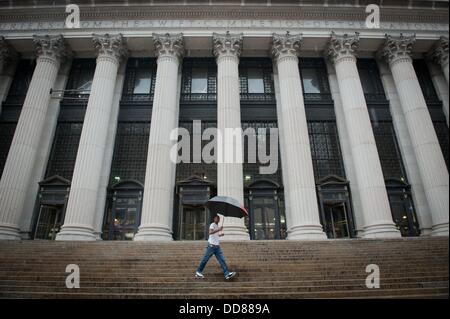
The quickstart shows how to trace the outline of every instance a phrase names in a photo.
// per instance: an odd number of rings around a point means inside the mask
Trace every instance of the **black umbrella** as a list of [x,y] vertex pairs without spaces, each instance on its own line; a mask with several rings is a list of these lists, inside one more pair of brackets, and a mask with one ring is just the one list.
[[220,214],[224,216],[240,218],[248,216],[248,213],[244,206],[240,204],[237,200],[231,197],[225,196],[216,196],[207,201],[206,205],[211,212],[216,214]]

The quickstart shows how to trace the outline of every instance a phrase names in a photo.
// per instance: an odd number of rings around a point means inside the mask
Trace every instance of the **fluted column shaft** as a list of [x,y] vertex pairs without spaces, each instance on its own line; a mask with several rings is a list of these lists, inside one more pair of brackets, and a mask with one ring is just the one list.
[[274,35],[272,52],[277,66],[279,80],[280,96],[279,105],[281,109],[278,113],[281,118],[279,122],[285,146],[282,156],[283,173],[290,175],[285,181],[285,192],[290,194],[286,197],[290,202],[287,206],[291,210],[287,214],[291,220],[287,220],[288,231],[288,239],[292,240],[301,239],[326,239],[320,221],[310,144],[300,75],[298,55],[302,38],[298,35],[288,35],[282,36]]
[[111,115],[109,122],[108,135],[105,148],[105,152],[100,180],[100,185],[97,197],[96,209],[95,211],[96,217],[94,231],[97,240],[101,240],[102,229],[106,203],[108,186],[110,181],[110,175],[115,143],[118,120],[120,105],[120,101],[122,93],[125,76],[126,62],[123,60],[119,69],[116,81],[113,100]]
[[385,45],[381,51],[389,63],[399,97],[400,102],[416,158],[432,218],[432,235],[444,235],[448,236],[449,230],[448,226],[449,206],[449,177],[447,168],[444,159],[424,97],[412,63],[410,55],[414,41],[413,37],[409,37],[393,38],[388,36]]
[[339,86],[334,67],[329,61],[327,65],[329,83],[334,105],[334,109],[336,118],[336,122],[344,165],[346,174],[346,177],[350,183],[352,205],[357,237],[363,237],[364,233],[363,229],[365,224],[360,195],[356,177],[355,169],[353,161],[350,143],[345,120],[341,96],[340,95]]
[[168,241],[172,240],[172,203],[174,199],[175,177],[173,172],[177,164],[171,160],[170,151],[175,143],[170,137],[171,133],[178,125],[178,114],[179,102],[177,93],[178,77],[178,72],[184,51],[184,43],[182,35],[158,35],[154,34],[154,42],[158,56],[157,65],[157,71],[149,140],[141,223],[134,240],[142,241],[149,240]]
[[0,182],[0,239],[20,239],[19,230],[20,220],[24,207],[28,188],[32,175],[40,140],[44,126],[50,99],[50,91],[54,85],[65,49],[63,40],[61,36],[44,36],[34,38],[38,56],[36,65],[22,109]]
[[415,209],[419,223],[422,236],[431,234],[432,221],[429,208],[419,170],[407,126],[393,78],[388,65],[381,61],[378,61],[381,79],[383,84],[386,95],[389,101],[390,112],[398,141],[399,146],[406,172],[408,177],[408,181],[411,186],[411,191]]
[[99,188],[108,132],[110,122],[115,85],[120,61],[125,52],[122,36],[105,36],[94,36],[93,41],[95,46],[99,53],[83,125],[71,186],[64,222],[60,232],[57,236],[56,240],[95,240],[94,230],[96,217],[96,205]]
[[[234,198],[243,204],[244,200],[243,183],[243,171],[242,160],[237,158],[238,147],[243,147],[234,140],[226,138],[227,130],[241,130],[240,94],[239,89],[239,72],[238,68],[240,55],[242,47],[242,35],[232,35],[228,33],[224,35],[216,34],[213,35],[214,56],[216,56],[217,68],[217,127],[223,138],[221,142],[222,152],[223,158],[218,158],[217,171],[217,192],[219,196],[229,196]],[[243,218],[238,218],[226,217],[224,224],[225,233],[224,240],[248,240],[249,236]],[[234,157],[232,161],[226,159],[226,156],[231,154],[232,151]]]
[[330,43],[328,54],[334,64],[338,81],[344,116],[351,148],[359,194],[361,199],[361,206],[365,221],[364,232],[364,237],[368,238],[381,237],[399,237],[400,233],[396,228],[393,222],[384,179],[369,115],[362,87],[357,68],[355,53],[359,40],[359,36],[338,36],[333,33]]

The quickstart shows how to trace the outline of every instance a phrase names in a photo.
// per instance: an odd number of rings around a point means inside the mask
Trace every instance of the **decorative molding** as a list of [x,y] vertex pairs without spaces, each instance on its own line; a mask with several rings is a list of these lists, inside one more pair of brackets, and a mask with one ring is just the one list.
[[155,48],[158,58],[167,57],[176,57],[180,62],[184,55],[184,38],[181,33],[172,35],[168,33],[164,34],[157,34],[155,33],[152,35]]
[[332,31],[330,40],[327,49],[326,53],[326,57],[334,64],[343,59],[352,59],[352,60],[356,58],[357,50],[359,46],[359,33],[357,32],[353,35],[343,34],[345,35],[338,35],[333,31]]
[[48,35],[33,35],[33,41],[35,45],[36,55],[39,58],[47,58],[55,60],[58,62],[61,62],[72,55],[72,53],[67,45],[64,40],[63,36],[61,35],[52,36]]
[[394,37],[386,34],[386,40],[379,52],[378,55],[384,59],[390,64],[403,60],[407,60],[411,61],[411,57],[412,51],[415,41],[415,35],[406,36],[402,34],[398,37]]
[[288,30],[285,35],[273,34],[272,55],[275,60],[279,60],[286,57],[298,57],[299,55],[302,42],[302,34],[291,35]]
[[[337,19],[351,21],[365,21],[366,14],[361,6],[350,7],[346,6],[323,5],[278,7],[273,5],[269,7],[229,6],[184,6],[180,7],[172,6],[152,6],[147,4],[142,6],[130,5],[124,6],[114,5],[99,7],[95,10],[91,10],[93,6],[86,6],[80,5],[81,11],[81,19],[107,20],[113,16],[119,19],[195,19],[207,18],[256,19],[274,19],[327,20]],[[410,9],[406,10],[400,8],[383,8],[383,21],[397,21],[409,23],[423,23],[423,22],[448,24],[448,10],[443,9],[439,10]],[[0,10],[0,21],[10,22],[15,21],[22,21],[65,20],[67,14],[60,8],[51,7],[41,8],[28,8]]]
[[243,41],[243,34],[231,34],[228,30],[225,34],[213,33],[213,55],[217,58],[226,56],[230,56],[239,58],[241,54]]
[[123,38],[122,34],[114,35],[105,34],[103,35],[94,34],[92,39],[95,50],[98,52],[98,57],[106,57],[114,59],[118,63],[127,56],[128,52],[127,51],[126,44]]
[[430,53],[430,56],[434,62],[442,66],[448,65],[449,63],[449,38],[447,37],[441,37],[437,43],[435,44]]

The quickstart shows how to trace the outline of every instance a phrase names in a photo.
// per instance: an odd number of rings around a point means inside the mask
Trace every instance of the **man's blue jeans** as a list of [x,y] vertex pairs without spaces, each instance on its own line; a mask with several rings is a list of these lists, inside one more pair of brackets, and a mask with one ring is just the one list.
[[229,273],[229,271],[223,255],[223,253],[220,247],[221,246],[216,246],[209,244],[208,244],[206,252],[197,270],[198,272],[202,273],[207,263],[212,256],[213,255],[215,255],[223,271],[225,278]]

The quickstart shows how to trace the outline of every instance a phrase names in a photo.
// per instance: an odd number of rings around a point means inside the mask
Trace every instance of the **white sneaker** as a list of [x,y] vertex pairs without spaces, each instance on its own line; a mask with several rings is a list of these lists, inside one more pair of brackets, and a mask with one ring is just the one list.
[[201,273],[197,271],[196,270],[195,276],[196,278],[200,278],[203,279],[204,277],[205,276]]
[[236,272],[231,272],[224,278],[227,280],[229,280],[233,278],[234,276],[235,278]]

